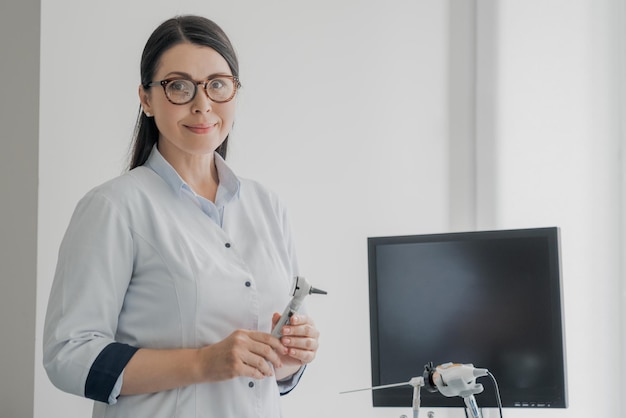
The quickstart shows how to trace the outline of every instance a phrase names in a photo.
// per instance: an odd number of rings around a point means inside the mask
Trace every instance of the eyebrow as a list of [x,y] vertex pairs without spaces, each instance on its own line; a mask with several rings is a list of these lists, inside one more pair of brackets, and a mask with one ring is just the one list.
[[[189,74],[185,72],[177,71],[173,71],[171,72],[170,72],[165,75],[165,79],[170,78],[173,76],[179,76],[190,80],[194,80],[194,78]],[[231,77],[232,75],[231,74],[220,72],[222,73],[214,73],[203,79],[204,80],[206,80],[221,76],[227,76]]]

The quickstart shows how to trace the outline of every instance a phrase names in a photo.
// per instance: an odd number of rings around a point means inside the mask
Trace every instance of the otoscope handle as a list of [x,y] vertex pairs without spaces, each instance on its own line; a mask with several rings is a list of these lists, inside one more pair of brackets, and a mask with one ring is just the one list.
[[288,324],[290,319],[297,311],[292,309],[291,303],[287,307],[276,324],[272,332],[272,335],[277,338],[280,338],[282,335],[282,327]]

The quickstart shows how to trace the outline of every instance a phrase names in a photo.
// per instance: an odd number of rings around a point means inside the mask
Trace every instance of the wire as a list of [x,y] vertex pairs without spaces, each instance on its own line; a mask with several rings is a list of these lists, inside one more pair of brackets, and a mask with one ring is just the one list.
[[495,376],[490,372],[488,370],[488,374],[491,378],[493,382],[498,406],[500,415],[500,418],[503,418],[502,408],[502,404],[498,386]]

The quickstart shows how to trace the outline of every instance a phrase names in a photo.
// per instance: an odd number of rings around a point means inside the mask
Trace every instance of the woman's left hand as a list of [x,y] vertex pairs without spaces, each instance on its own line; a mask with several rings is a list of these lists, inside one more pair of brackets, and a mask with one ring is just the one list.
[[[297,366],[298,368],[313,361],[319,346],[319,332],[312,319],[304,315],[297,314],[291,317],[289,323],[281,329],[282,336],[280,340],[283,345],[288,348],[287,354],[280,356],[284,366]],[[274,327],[280,318],[280,313],[274,313],[272,323]]]

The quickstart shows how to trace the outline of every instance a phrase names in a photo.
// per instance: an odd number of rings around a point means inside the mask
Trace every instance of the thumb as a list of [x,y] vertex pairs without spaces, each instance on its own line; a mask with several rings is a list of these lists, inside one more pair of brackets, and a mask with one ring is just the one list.
[[280,318],[281,314],[277,312],[275,312],[272,317],[272,329],[276,325]]

